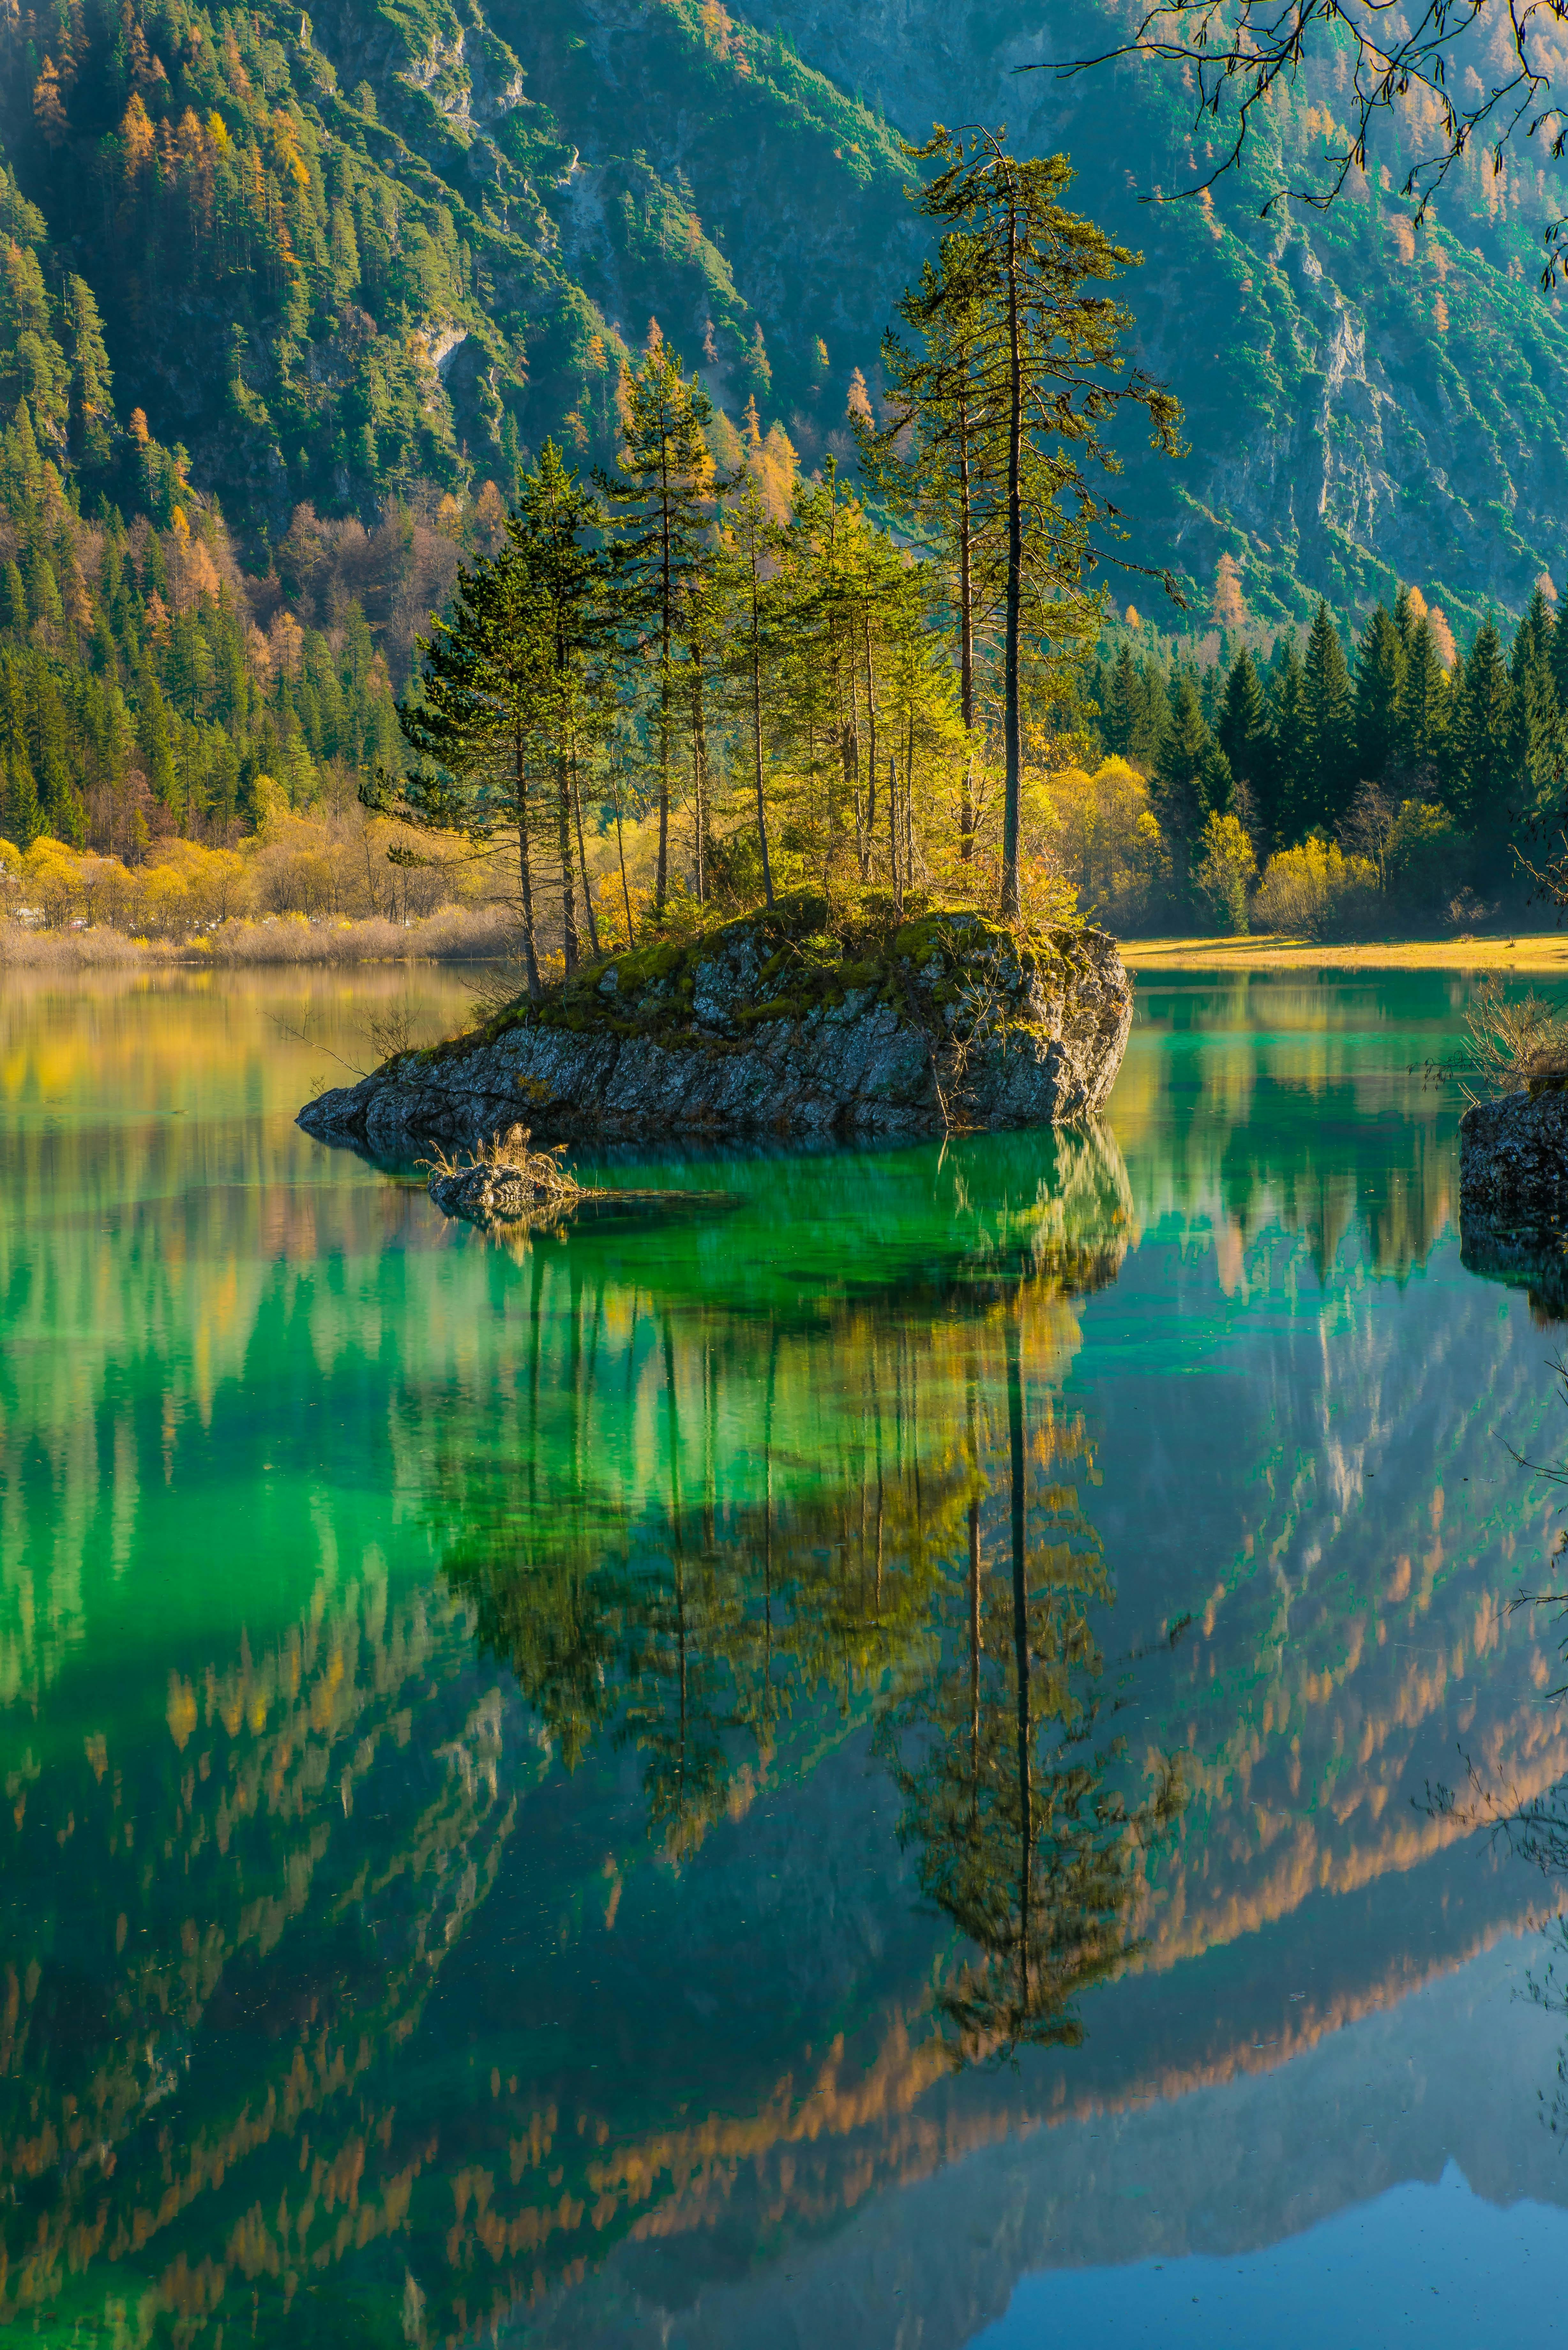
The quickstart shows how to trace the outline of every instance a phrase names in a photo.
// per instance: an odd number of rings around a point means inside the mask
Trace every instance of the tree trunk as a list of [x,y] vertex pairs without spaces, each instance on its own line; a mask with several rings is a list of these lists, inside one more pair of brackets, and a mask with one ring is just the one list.
[[698,645],[692,644],[687,649],[692,668],[692,740],[694,805],[694,861],[697,901],[700,907],[706,904],[706,851],[707,813],[705,786],[706,748],[702,668]]
[[868,879],[876,831],[876,804],[877,772],[877,718],[875,694],[875,680],[868,610],[863,616],[867,691],[867,797],[866,825],[866,846],[863,879]]
[[624,850],[621,807],[618,787],[616,805],[616,822],[618,858],[628,930],[627,943],[628,951],[635,942],[633,920]]
[[574,751],[571,761],[572,797],[578,852],[578,869],[581,875],[584,906],[589,937],[590,953],[597,957],[599,951],[599,942],[586,856],[579,777]]
[[574,889],[569,774],[567,757],[563,750],[557,754],[557,836],[561,877],[563,946],[566,973],[569,976],[576,971],[579,959]]
[[520,737],[514,743],[515,775],[520,893],[523,920],[523,938],[525,975],[530,1003],[538,1003],[542,992],[537,957],[527,821],[527,774]]
[[852,652],[848,662],[850,714],[846,723],[844,742],[844,764],[846,785],[851,795],[855,818],[857,866],[862,883],[868,878],[868,845],[866,834],[860,777],[859,717],[857,665]]
[[959,411],[959,600],[961,714],[967,738],[961,815],[961,859],[968,863],[972,858],[977,820],[971,742],[974,723],[974,650],[972,557],[970,482],[970,460],[967,404],[961,400]]
[[888,795],[891,875],[895,910],[901,915],[903,901],[903,884],[900,868],[896,758],[890,755],[888,763]]
[[1021,912],[1019,862],[1021,797],[1021,728],[1019,681],[1023,547],[1021,486],[1023,417],[1017,199],[1010,183],[1007,237],[1009,397],[1006,608],[1004,663],[1004,729],[1005,775],[1001,909],[1003,919],[1015,920]]
[[752,614],[751,644],[753,743],[759,841],[766,905],[771,910],[775,903],[769,852],[763,776],[760,624],[754,551],[752,562]]

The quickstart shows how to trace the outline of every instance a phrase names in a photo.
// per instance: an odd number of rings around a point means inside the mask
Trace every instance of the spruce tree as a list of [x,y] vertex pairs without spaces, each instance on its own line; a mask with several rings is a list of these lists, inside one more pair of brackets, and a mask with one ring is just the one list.
[[1489,618],[1479,631],[1459,683],[1453,733],[1459,811],[1486,853],[1494,857],[1510,827],[1510,802],[1517,788],[1512,763],[1512,690],[1496,627]]
[[1263,788],[1270,750],[1267,705],[1251,651],[1244,646],[1233,661],[1226,677],[1214,731],[1235,779],[1255,797]]
[[719,588],[728,608],[727,666],[742,719],[742,732],[754,794],[759,855],[765,904],[772,910],[774,897],[768,829],[764,765],[764,722],[766,702],[776,650],[775,602],[770,574],[774,536],[754,473],[749,471],[742,477],[739,495],[721,513]]
[[1361,778],[1375,783],[1382,782],[1394,763],[1398,744],[1398,709],[1404,681],[1406,654],[1401,631],[1387,608],[1379,602],[1370,615],[1357,651],[1355,688],[1355,740]]
[[972,858],[977,814],[973,745],[977,737],[977,634],[995,614],[1004,582],[994,522],[1000,484],[984,471],[997,464],[995,435],[985,432],[979,380],[986,318],[983,307],[945,281],[961,265],[961,246],[944,240],[940,265],[926,264],[919,288],[908,291],[898,305],[900,317],[919,336],[920,348],[913,348],[890,331],[884,339],[885,416],[881,431],[856,420],[862,466],[898,517],[940,550],[955,633],[961,713],[970,743],[960,801],[960,853],[962,862]]
[[1446,748],[1448,684],[1425,614],[1408,625],[1405,639],[1405,670],[1397,712],[1396,766],[1414,790],[1425,795],[1437,789]]
[[534,728],[549,758],[556,788],[556,848],[561,890],[564,954],[568,973],[576,967],[579,951],[572,845],[575,827],[590,941],[595,934],[584,851],[579,770],[585,740],[591,729],[588,702],[588,663],[598,639],[605,558],[589,542],[603,520],[598,504],[562,460],[554,441],[545,441],[537,466],[523,476],[516,508],[507,522],[508,554],[524,579],[539,639],[539,692]]
[[1144,708],[1143,682],[1135,665],[1129,645],[1124,640],[1118,649],[1108,680],[1102,710],[1101,734],[1107,754],[1126,759],[1133,754]]
[[1311,629],[1303,671],[1303,691],[1306,730],[1304,751],[1307,804],[1305,809],[1306,829],[1331,835],[1348,806],[1355,785],[1355,718],[1349,673],[1338,635],[1324,600],[1321,599]]
[[1568,719],[1568,603],[1560,608],[1551,628],[1549,658],[1559,709]]
[[1512,703],[1511,760],[1523,810],[1532,816],[1550,803],[1563,776],[1565,762],[1564,724],[1554,680],[1552,657],[1554,629],[1542,591],[1537,587],[1516,631],[1510,666]]
[[1179,887],[1185,890],[1192,846],[1204,822],[1206,792],[1220,780],[1211,764],[1216,747],[1202,715],[1199,693],[1191,675],[1181,670],[1174,681],[1169,715],[1150,779],[1150,800],[1170,847]]
[[1265,812],[1270,835],[1278,847],[1298,845],[1311,827],[1312,775],[1308,764],[1305,682],[1293,637],[1283,638],[1284,655],[1276,671],[1272,697],[1268,804]]

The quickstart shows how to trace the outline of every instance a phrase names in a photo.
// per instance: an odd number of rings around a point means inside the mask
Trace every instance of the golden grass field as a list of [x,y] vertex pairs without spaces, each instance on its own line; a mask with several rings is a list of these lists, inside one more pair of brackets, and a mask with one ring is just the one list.
[[1135,971],[1155,972],[1160,969],[1293,969],[1334,970],[1436,969],[1470,972],[1515,970],[1521,973],[1568,973],[1568,931],[1480,937],[1328,943],[1261,937],[1231,938],[1198,937],[1126,941],[1119,942],[1123,962]]

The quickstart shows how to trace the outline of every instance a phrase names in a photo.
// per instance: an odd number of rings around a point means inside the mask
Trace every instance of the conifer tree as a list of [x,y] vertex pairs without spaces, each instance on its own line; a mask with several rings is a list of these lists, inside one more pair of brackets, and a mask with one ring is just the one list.
[[588,663],[599,639],[599,603],[605,567],[601,554],[588,542],[603,519],[597,504],[564,463],[553,440],[545,441],[537,466],[522,479],[516,509],[507,521],[508,553],[524,581],[538,640],[539,691],[535,713],[535,732],[547,747],[556,785],[556,844],[560,876],[564,953],[568,972],[576,967],[579,952],[572,847],[575,827],[590,939],[593,922],[584,850],[579,769],[581,751],[589,731]]
[[1179,888],[1185,889],[1191,848],[1205,819],[1207,795],[1221,781],[1213,764],[1217,747],[1202,717],[1199,693],[1191,676],[1182,670],[1175,681],[1168,720],[1150,778],[1150,800],[1172,847]]
[[518,511],[509,518],[507,544],[497,556],[460,568],[450,615],[421,640],[418,685],[398,708],[403,737],[421,763],[394,782],[382,770],[360,795],[367,805],[429,831],[462,832],[483,853],[514,846],[526,981],[531,1000],[540,996],[533,836],[545,826],[540,783],[549,775],[566,954],[576,961],[576,937],[572,868],[573,763],[583,727],[584,685],[602,565],[584,537],[598,521],[598,509],[548,442],[535,470],[524,477]]
[[1142,704],[1142,681],[1137,672],[1128,644],[1123,639],[1106,681],[1102,707],[1100,732],[1106,750],[1110,755],[1127,758],[1133,751]]
[[1562,777],[1565,764],[1564,723],[1554,681],[1552,658],[1553,628],[1542,591],[1537,587],[1516,631],[1510,666],[1512,703],[1512,765],[1523,809],[1532,815],[1551,799]]
[[1073,174],[1064,156],[1019,161],[986,130],[957,137],[940,128],[914,155],[942,167],[919,195],[920,210],[945,228],[937,278],[911,320],[950,340],[958,322],[980,318],[983,328],[969,349],[976,410],[989,449],[979,468],[986,487],[987,527],[1001,544],[1003,625],[1001,692],[1005,772],[1002,857],[1002,911],[1010,918],[1020,910],[1019,847],[1022,796],[1021,644],[1026,622],[1049,643],[1075,645],[1091,632],[1080,584],[1094,526],[1107,521],[1106,504],[1093,474],[1116,469],[1099,428],[1129,401],[1147,411],[1158,446],[1174,452],[1179,414],[1173,400],[1123,360],[1120,345],[1129,315],[1098,286],[1120,276],[1135,257],[1059,203]]
[[1355,718],[1349,674],[1341,643],[1324,601],[1321,598],[1310,634],[1303,671],[1303,689],[1306,731],[1304,752],[1307,783],[1306,829],[1331,834],[1347,808],[1355,788]]
[[1446,747],[1448,685],[1425,613],[1408,624],[1405,639],[1405,671],[1397,707],[1397,764],[1412,785],[1426,794],[1436,788]]
[[657,735],[659,764],[659,840],[654,896],[655,918],[662,918],[668,895],[670,821],[682,644],[681,614],[711,557],[711,502],[725,485],[717,482],[704,433],[712,418],[711,404],[697,378],[686,379],[680,361],[655,330],[641,367],[623,375],[624,432],[614,474],[597,477],[609,503],[615,599],[628,656],[637,663],[654,654],[652,715]]
[[1310,822],[1311,773],[1307,764],[1306,685],[1293,638],[1285,637],[1283,654],[1273,684],[1271,733],[1272,746],[1266,819],[1271,835],[1278,846],[1294,846],[1304,837]]
[[1224,752],[1234,777],[1254,798],[1263,790],[1270,749],[1267,705],[1251,651],[1243,646],[1227,673],[1214,731],[1220,749]]
[[[898,517],[941,550],[954,623],[961,712],[972,746],[978,726],[976,637],[992,619],[1004,588],[994,532],[985,529],[997,506],[997,484],[984,477],[982,468],[996,462],[995,436],[983,432],[979,380],[986,320],[982,307],[945,286],[943,272],[961,269],[961,248],[943,240],[943,269],[928,262],[919,288],[905,292],[898,314],[921,338],[922,348],[914,351],[890,331],[883,342],[883,370],[888,388],[883,428],[877,433],[862,423],[857,434],[863,465]],[[961,860],[972,857],[976,817],[973,747],[966,760],[961,800]]]
[[1478,632],[1459,686],[1454,728],[1455,770],[1459,813],[1487,847],[1493,849],[1508,830],[1510,797],[1517,789],[1512,764],[1512,691],[1495,625],[1489,619]]
[[1355,742],[1361,777],[1377,784],[1386,775],[1397,755],[1399,727],[1398,711],[1405,673],[1405,650],[1401,631],[1387,608],[1379,602],[1370,615],[1357,651],[1355,688]]

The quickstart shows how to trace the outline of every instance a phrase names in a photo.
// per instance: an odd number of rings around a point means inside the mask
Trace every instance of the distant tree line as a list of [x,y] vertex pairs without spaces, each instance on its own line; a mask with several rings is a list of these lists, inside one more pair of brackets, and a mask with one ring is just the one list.
[[1322,602],[1301,650],[1294,632],[1282,632],[1265,661],[1248,644],[1206,666],[1139,658],[1129,637],[1097,659],[1087,683],[1099,747],[1106,757],[1128,761],[1147,776],[1149,804],[1170,855],[1173,897],[1189,901],[1204,856],[1222,834],[1261,870],[1271,857],[1331,842],[1375,869],[1379,889],[1403,882],[1408,900],[1522,888],[1521,857],[1552,820],[1568,771],[1568,624],[1540,584],[1506,646],[1496,619],[1484,620],[1462,654],[1417,588],[1401,588],[1392,606],[1375,604],[1350,653]]

